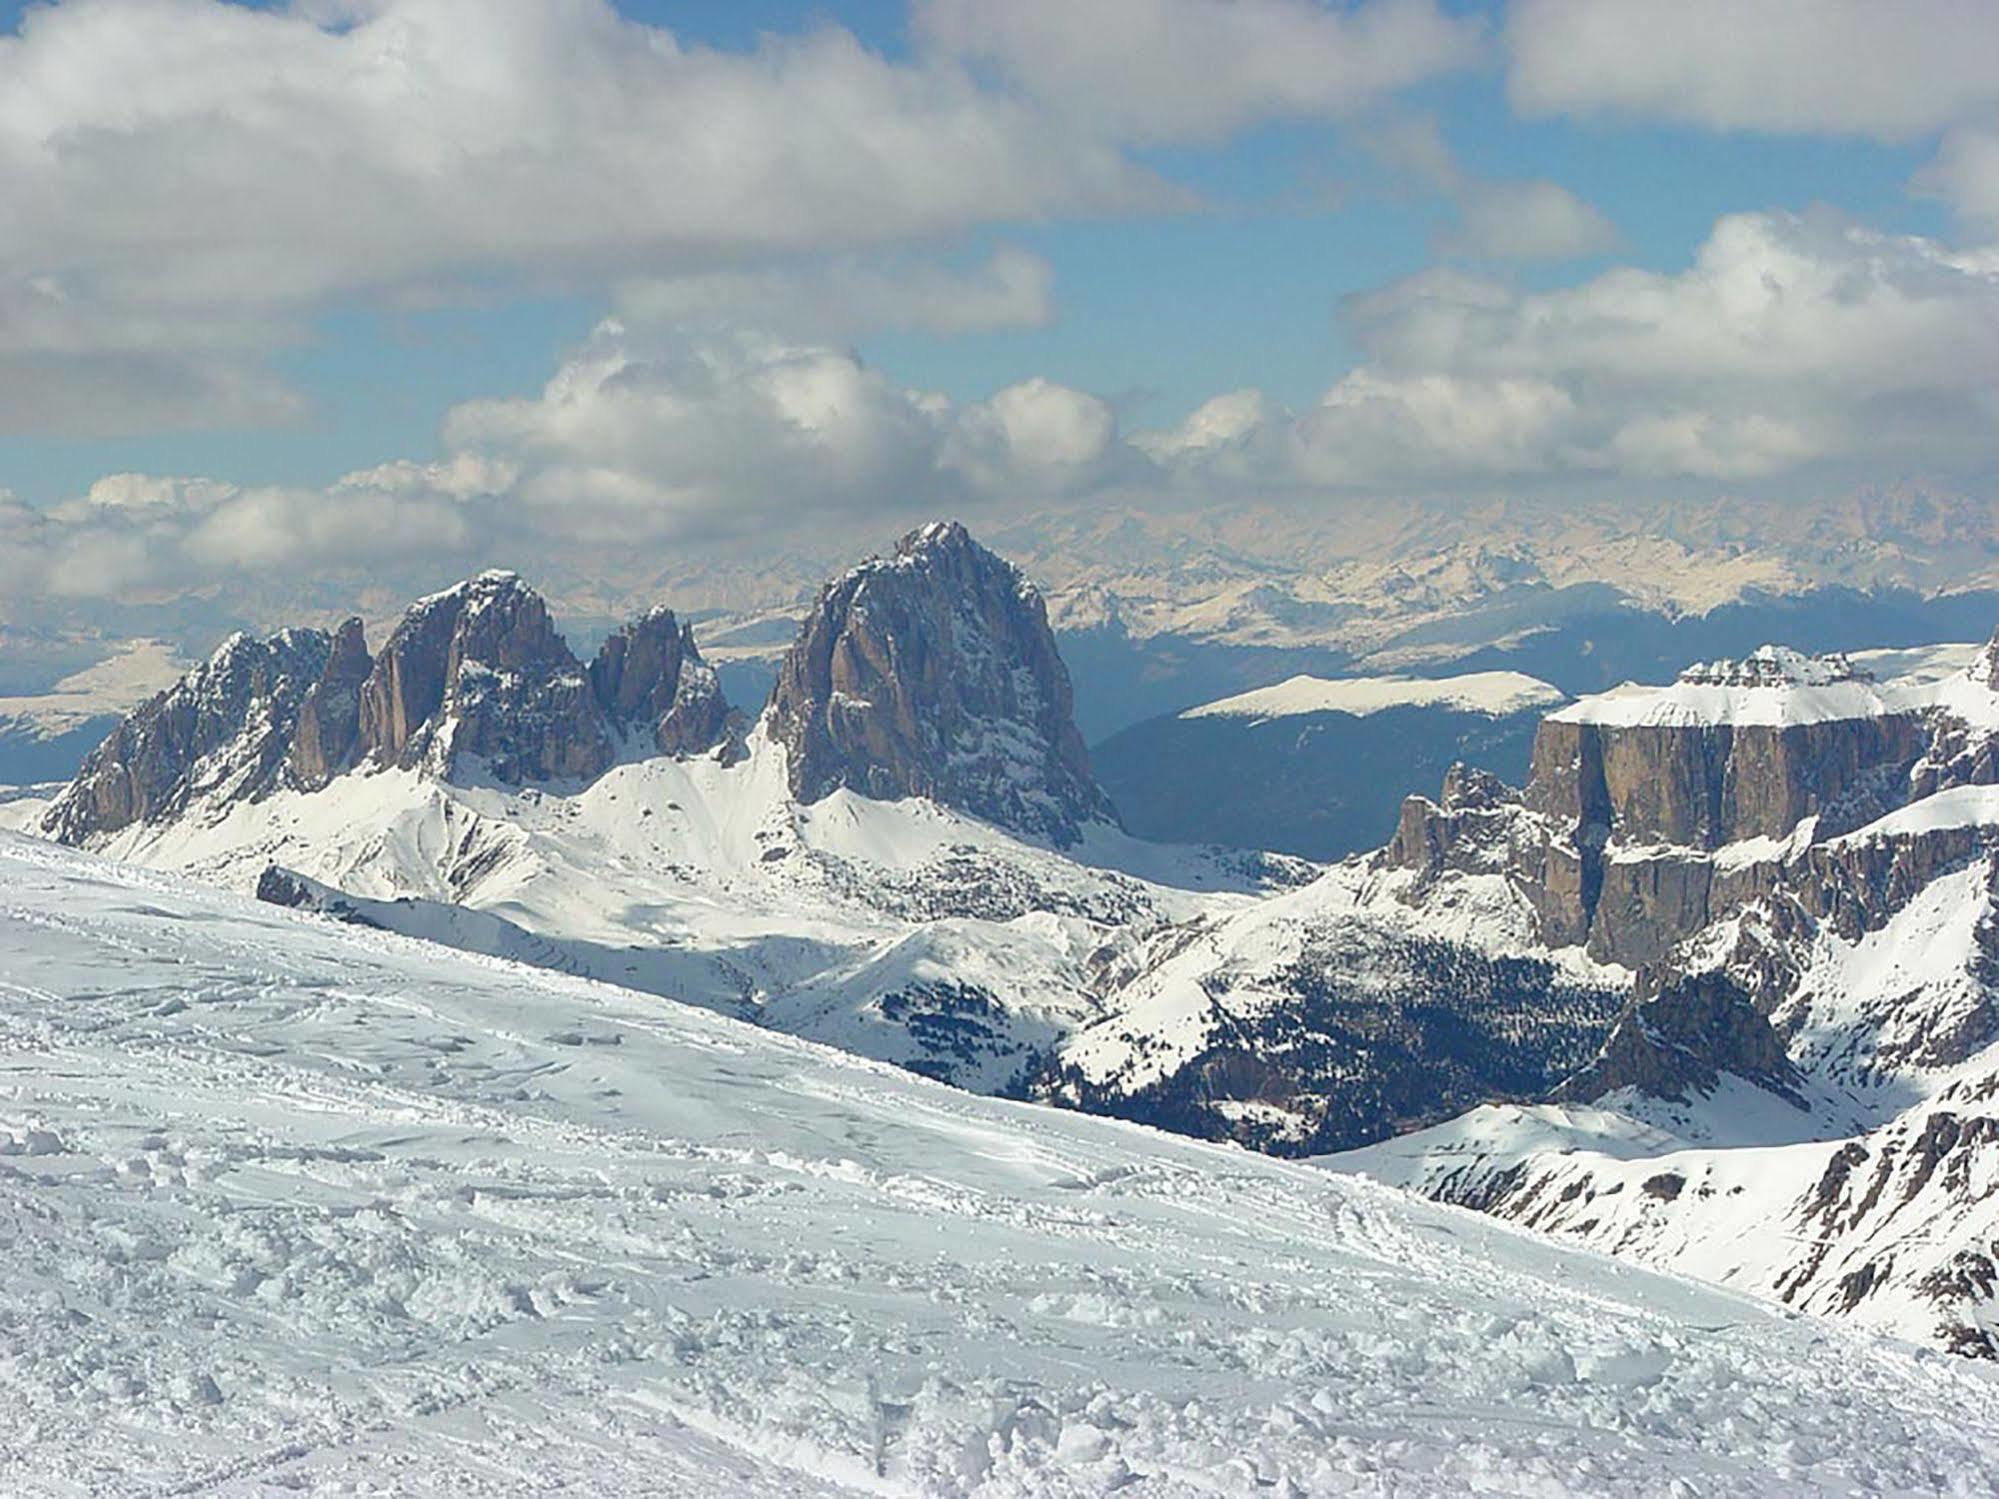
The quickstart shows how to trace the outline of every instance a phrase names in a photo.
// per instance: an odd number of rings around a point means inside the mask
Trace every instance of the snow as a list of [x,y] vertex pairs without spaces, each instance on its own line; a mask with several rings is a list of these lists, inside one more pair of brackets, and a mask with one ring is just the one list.
[[1552,685],[1518,672],[1490,671],[1438,678],[1383,676],[1337,679],[1298,675],[1283,682],[1191,708],[1178,715],[1182,718],[1237,717],[1265,720],[1323,712],[1339,712],[1361,717],[1400,707],[1436,708],[1501,717],[1564,702],[1564,694]]
[[1116,1008],[1063,1044],[1061,1060],[1091,1084],[1140,1091],[1176,1073],[1221,1035],[1252,1030],[1258,1015],[1297,1006],[1294,973],[1316,933],[1336,929],[1354,943],[1413,936],[1464,946],[1492,956],[1548,956],[1565,975],[1621,989],[1632,979],[1626,970],[1591,960],[1578,948],[1549,953],[1538,937],[1528,902],[1504,875],[1463,875],[1453,881],[1449,894],[1417,909],[1403,899],[1418,878],[1414,871],[1380,872],[1364,861],[1352,861],[1331,869],[1310,885],[1161,933],[1144,971],[1116,994]]
[[1550,715],[1552,721],[1613,727],[1702,727],[1718,725],[1784,727],[1920,711],[1922,704],[1900,689],[1866,680],[1851,679],[1819,683],[1785,682],[1752,685],[1681,680],[1665,687],[1629,683],[1580,701]]
[[1914,647],[1882,648],[1851,652],[1847,657],[1855,667],[1882,681],[1897,680],[1914,683],[1940,681],[1950,676],[1964,674],[1985,648],[1985,642],[1950,642]]
[[1938,791],[1890,812],[1863,827],[1828,841],[1833,845],[1871,842],[1963,827],[1999,825],[1999,785],[1965,785]]
[[0,786],[0,831],[33,832],[66,783],[46,783],[32,786]]
[[[346,774],[316,793],[280,792],[256,802],[198,805],[170,824],[127,828],[97,851],[250,892],[271,863],[365,901],[404,903],[366,912],[389,929],[667,995],[904,1065],[948,1068],[952,1080],[985,1090],[1012,1083],[1028,1055],[1101,1016],[1090,963],[1162,924],[1244,909],[1262,888],[1253,858],[1143,843],[1108,825],[1089,825],[1077,847],[1057,853],[920,798],[883,803],[842,790],[804,808],[791,801],[782,746],[754,731],[743,759],[651,757],[618,765],[586,786],[459,786],[399,768]],[[982,993],[941,1000],[944,1007],[991,1001],[999,1012],[911,1027],[884,1014],[883,1001],[949,982],[975,985]]]
[[[1972,1134],[1958,1155],[1939,1164],[1935,1149],[1988,1115],[1999,1084],[1999,1043],[1990,1040],[1989,933],[1995,910],[1986,860],[1976,859],[1929,880],[1875,930],[1845,937],[1829,922],[1808,934],[1797,956],[1799,972],[1770,1018],[1796,1067],[1806,1110],[1739,1077],[1724,1076],[1713,1091],[1674,1101],[1619,1090],[1587,1106],[1488,1107],[1375,1146],[1323,1159],[1327,1166],[1463,1201],[1500,1189],[1507,1219],[1648,1264],[1859,1321],[1884,1332],[1949,1346],[1960,1327],[1999,1333],[1999,1304],[1989,1291],[1938,1292],[1999,1244],[1999,1155]],[[1726,962],[1756,906],[1711,927],[1681,958],[1692,969]],[[1841,1153],[1856,1153],[1852,1192],[1827,1206],[1829,1171]],[[1684,1187],[1666,1202],[1645,1185],[1660,1176],[1677,1177]],[[1994,791],[1982,786],[1931,798],[1976,803]],[[1853,837],[1865,837],[1926,804],[1920,803]]]
[[171,644],[150,638],[127,642],[117,653],[57,682],[47,693],[23,696],[0,696],[0,728],[16,725],[40,738],[53,739],[81,728],[96,719],[122,714],[174,683],[189,668]]
[[334,925],[26,840],[0,837],[0,1224],[10,1268],[0,1287],[0,1487],[13,1494],[361,1492],[828,1495],[1562,1494],[1988,1493],[1999,1479],[1999,1381],[1993,1371],[1584,1254],[1370,1183],[1105,1121],[997,1102],[633,992]]
[[1982,647],[1948,644],[1901,650],[1811,657],[1782,646],[1765,646],[1744,660],[1698,663],[1668,686],[1629,683],[1579,701],[1550,715],[1552,721],[1619,727],[1703,727],[1724,724],[1784,727],[1863,717],[1942,712],[1978,728],[1999,729],[1999,695],[1981,678]]

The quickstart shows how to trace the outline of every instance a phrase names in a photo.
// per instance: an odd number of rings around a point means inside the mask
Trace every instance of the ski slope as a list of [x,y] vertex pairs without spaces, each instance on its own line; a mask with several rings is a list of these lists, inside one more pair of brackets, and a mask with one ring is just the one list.
[[0,834],[0,1493],[441,1493],[1043,1495],[1990,1493],[1999,1481],[1999,1372],[1563,1248],[1378,1185],[1096,1119],[984,1099],[671,1001],[290,913],[161,875]]

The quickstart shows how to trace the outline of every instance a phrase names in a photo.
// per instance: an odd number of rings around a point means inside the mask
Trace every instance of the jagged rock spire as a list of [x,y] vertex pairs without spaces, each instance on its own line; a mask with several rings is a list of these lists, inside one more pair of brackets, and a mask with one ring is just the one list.
[[86,759],[77,776],[46,812],[42,827],[52,838],[71,844],[139,822],[170,819],[199,797],[216,794],[250,799],[266,794],[281,782],[301,707],[325,670],[333,642],[323,631],[285,630],[263,641],[238,632],[176,683],[128,715]]
[[1094,780],[1073,714],[1072,690],[1038,593],[1013,566],[976,542],[958,522],[936,522],[907,533],[888,556],[870,560],[825,587],[779,672],[768,714],[769,732],[786,748],[791,789],[801,801],[814,802],[843,787],[881,800],[920,795],[1060,846],[1074,842],[1086,822],[1112,819],[1111,805]]
[[704,752],[723,741],[729,713],[716,677],[670,610],[656,609],[615,634],[587,672],[554,628],[544,599],[513,573],[495,569],[419,601],[406,612],[376,656],[370,656],[360,619],[348,619],[336,633],[290,629],[263,641],[235,635],[212,658],[121,722],[44,817],[44,829],[63,842],[80,843],[138,822],[165,821],[202,796],[254,801],[282,788],[316,791],[366,765],[415,767],[447,777],[470,769],[506,783],[588,778],[608,768],[634,737],[674,755]]

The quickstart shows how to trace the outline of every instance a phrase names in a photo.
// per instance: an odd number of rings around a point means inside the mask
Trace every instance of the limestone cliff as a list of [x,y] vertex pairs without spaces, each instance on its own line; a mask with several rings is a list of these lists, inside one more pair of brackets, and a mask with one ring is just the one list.
[[780,669],[767,717],[770,734],[786,748],[792,792],[803,802],[814,802],[843,787],[884,801],[919,795],[1059,846],[1073,843],[1086,823],[1113,818],[1108,800],[1096,785],[1074,717],[1071,687],[1038,593],[1014,567],[975,542],[961,524],[936,522],[905,535],[890,556],[867,562],[826,587]]

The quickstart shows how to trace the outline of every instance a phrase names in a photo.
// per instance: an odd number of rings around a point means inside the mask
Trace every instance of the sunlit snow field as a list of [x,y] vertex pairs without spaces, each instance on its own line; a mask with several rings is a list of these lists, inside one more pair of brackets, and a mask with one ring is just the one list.
[[1991,1493],[1999,1483],[1999,1372],[1571,1251],[1373,1184],[1100,1120],[978,1098],[669,1001],[346,928],[0,833],[0,1493],[525,1493],[565,1484],[589,1494],[1465,1494]]

